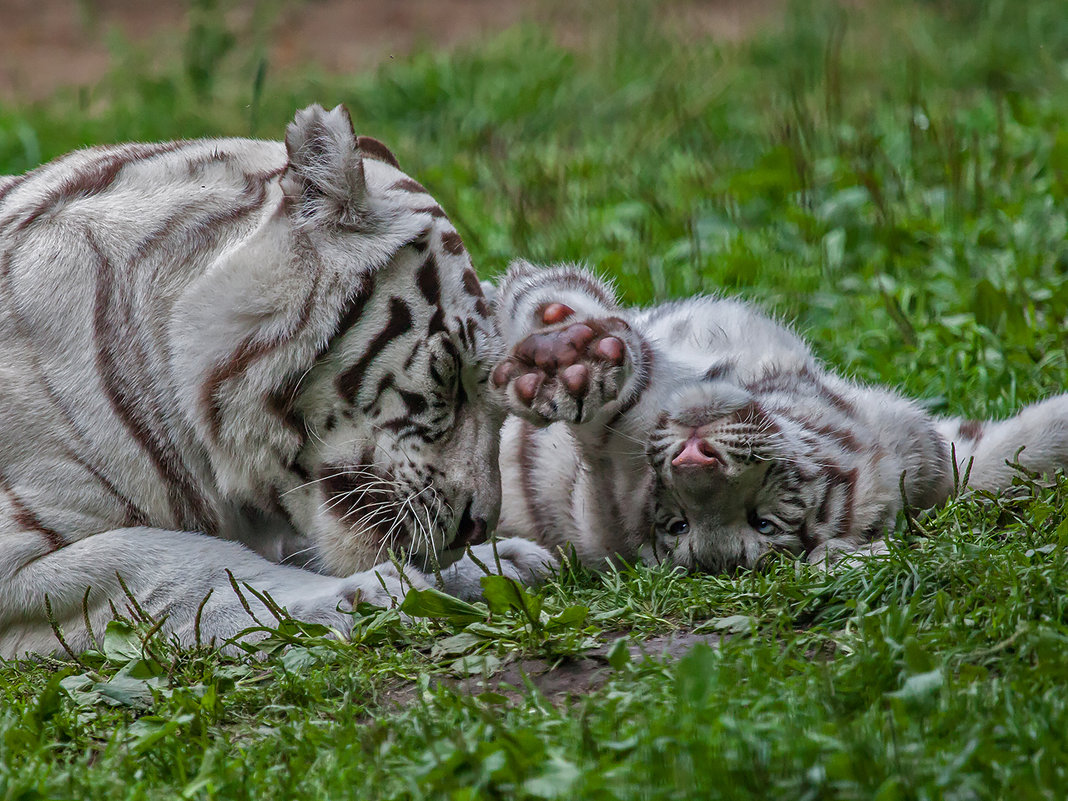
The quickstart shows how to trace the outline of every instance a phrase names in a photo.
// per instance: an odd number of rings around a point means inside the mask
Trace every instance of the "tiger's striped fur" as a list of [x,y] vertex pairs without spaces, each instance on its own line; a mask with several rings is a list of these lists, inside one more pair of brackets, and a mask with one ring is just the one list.
[[[46,599],[72,647],[81,648],[102,631],[111,607],[126,603],[118,575],[144,607],[184,642],[192,642],[200,602],[203,638],[229,638],[252,623],[231,587],[228,573],[270,595],[296,616],[344,629],[355,597],[384,604],[427,579],[413,566],[405,582],[390,563],[371,570],[393,548],[424,562],[454,559],[462,545],[481,541],[499,508],[498,431],[503,414],[485,375],[500,346],[463,243],[440,207],[379,142],[355,135],[346,110],[312,107],[297,114],[283,143],[230,139],[120,145],[79,150],[22,176],[0,178],[0,655],[52,651],[57,645],[45,614]],[[505,546],[505,569],[516,576],[539,565],[545,552],[528,542]],[[470,595],[472,574],[461,566],[445,573]]]
[[621,309],[611,288],[586,271],[569,267],[538,269],[522,263],[512,267],[496,295],[496,314],[511,355],[494,370],[493,381],[506,387],[512,416],[503,428],[501,454],[503,486],[501,533],[530,537],[551,547],[573,544],[584,563],[602,567],[607,559],[667,561],[692,571],[718,572],[753,566],[768,552],[787,551],[821,562],[877,541],[894,523],[904,493],[909,504],[924,509],[944,502],[955,490],[951,452],[972,487],[999,491],[1011,483],[1015,455],[1030,470],[1047,473],[1068,466],[1068,393],[1029,407],[1002,423],[938,419],[892,391],[847,381],[823,367],[800,337],[745,302],[701,296],[644,309]]

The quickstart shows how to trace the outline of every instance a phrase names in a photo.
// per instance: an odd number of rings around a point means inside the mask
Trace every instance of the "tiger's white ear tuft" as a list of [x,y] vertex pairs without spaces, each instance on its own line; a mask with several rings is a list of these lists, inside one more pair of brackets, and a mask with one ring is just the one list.
[[538,274],[540,271],[539,267],[524,259],[513,259],[508,265],[506,276],[510,280],[529,277]]
[[369,223],[369,207],[363,161],[349,113],[341,104],[329,111],[315,103],[298,112],[287,128],[285,141],[289,162],[282,184],[289,201],[290,213],[299,224],[308,226],[337,225],[352,229],[361,229]]

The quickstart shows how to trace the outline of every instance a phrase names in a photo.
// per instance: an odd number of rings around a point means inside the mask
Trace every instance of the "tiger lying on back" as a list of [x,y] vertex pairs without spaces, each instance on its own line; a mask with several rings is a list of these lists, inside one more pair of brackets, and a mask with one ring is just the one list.
[[890,390],[851,383],[826,370],[797,335],[745,303],[702,296],[640,310],[620,308],[611,289],[587,271],[569,267],[542,270],[522,263],[512,266],[495,297],[495,310],[510,356],[495,368],[491,381],[505,388],[512,414],[502,433],[501,466],[504,491],[500,533],[527,536],[551,547],[572,544],[585,564],[604,567],[604,559],[667,561],[691,571],[717,572],[753,566],[769,552],[788,551],[820,563],[879,539],[895,522],[903,488],[909,505],[925,508],[944,502],[955,491],[951,451],[972,487],[996,490],[1009,486],[1013,470],[1005,463],[1020,451],[1019,461],[1033,471],[1049,472],[1068,465],[1068,393],[1029,407],[1008,421],[988,423],[935,418]]
[[[347,113],[314,106],[298,114],[283,143],[234,139],[123,145],[80,150],[20,177],[0,177],[0,656],[57,650],[45,601],[73,649],[92,641],[83,620],[100,636],[112,608],[128,604],[119,576],[144,608],[184,642],[229,638],[253,623],[231,586],[231,576],[270,595],[296,617],[345,629],[356,597],[384,605],[427,579],[413,566],[405,582],[387,559],[387,549],[403,550],[422,563],[455,558],[463,545],[482,541],[499,511],[498,434],[503,414],[486,377],[500,347],[463,243],[440,208],[379,142],[355,135]],[[536,544],[516,539],[499,547],[505,573],[526,578],[547,556]],[[463,561],[445,571],[446,589],[473,594],[479,574]],[[249,595],[262,621],[271,616]],[[496,564],[484,544],[481,562]]]

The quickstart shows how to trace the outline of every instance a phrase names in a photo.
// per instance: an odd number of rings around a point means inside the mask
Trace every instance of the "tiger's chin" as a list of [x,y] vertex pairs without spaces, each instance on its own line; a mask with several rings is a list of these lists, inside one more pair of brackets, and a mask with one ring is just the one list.
[[464,558],[469,545],[465,544],[460,546],[446,548],[435,554],[413,554],[409,559],[409,564],[425,572],[432,572],[436,570],[442,570],[451,566]]
[[409,527],[408,515],[394,516],[388,523],[378,520],[349,522],[331,514],[324,514],[317,521],[314,538],[317,557],[314,565],[322,572],[337,576],[346,576],[372,568],[383,563],[395,561],[417,567],[428,558],[426,554],[440,548],[440,534],[411,536],[410,530],[419,531],[418,527]]
[[408,563],[425,571],[447,568],[464,557],[469,548],[485,543],[487,539],[487,526],[485,521],[472,516],[470,502],[454,526],[449,527],[445,544],[434,552],[421,554],[413,552]]
[[419,508],[405,509],[410,500],[391,504],[390,508],[403,508],[402,512],[384,512],[373,518],[353,521],[346,520],[346,514],[329,513],[321,516],[316,539],[317,561],[323,571],[333,575],[342,576],[369,569],[385,561],[398,560],[421,571],[430,572],[448,567],[463,557],[468,548],[487,542],[486,522],[472,517],[468,508],[458,517],[452,514],[453,520],[443,519],[445,510],[441,508],[431,511]]

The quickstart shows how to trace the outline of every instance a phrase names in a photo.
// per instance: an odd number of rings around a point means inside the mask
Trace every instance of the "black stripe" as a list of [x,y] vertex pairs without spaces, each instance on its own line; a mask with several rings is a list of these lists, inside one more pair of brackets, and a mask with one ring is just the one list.
[[971,441],[976,444],[982,439],[984,432],[984,422],[979,420],[966,420],[960,422],[958,426],[958,438]]
[[389,431],[399,436],[407,437],[412,436],[417,437],[427,443],[432,443],[441,439],[443,435],[439,431],[424,424],[414,421],[407,417],[392,419],[381,424],[381,428]]
[[305,421],[295,408],[295,402],[300,390],[300,382],[306,373],[302,370],[291,374],[284,379],[280,385],[266,395],[264,403],[267,409],[272,414],[288,428],[299,436],[303,445],[307,435]]
[[346,334],[359,320],[374,291],[374,280],[372,274],[365,274],[360,277],[359,283],[346,301],[333,331],[318,353],[316,359],[322,356],[328,348]]
[[[823,468],[821,472],[827,482],[824,495],[817,513],[816,522],[822,524],[833,522],[835,531],[827,538],[838,538],[846,536],[849,532],[852,526],[854,514],[854,507],[858,470],[843,471],[836,466],[828,465]],[[832,495],[841,494],[842,508],[837,518],[832,521],[830,517],[830,508]]]
[[123,525],[128,527],[150,525],[149,516],[142,510],[128,497],[117,488],[110,480],[91,464],[73,451],[67,448],[67,455],[76,463],[93,476],[104,488],[107,493],[115,500],[123,505],[125,513]]
[[415,213],[425,213],[435,218],[442,218],[446,216],[444,211],[439,205],[434,205],[430,206],[422,207],[411,209]]
[[484,294],[476,274],[470,268],[466,268],[462,274],[462,281],[465,292],[475,298],[483,298]]
[[287,331],[264,340],[253,334],[241,342],[228,360],[216,365],[209,373],[202,385],[200,401],[208,419],[210,435],[215,439],[219,436],[222,418],[222,402],[221,391],[223,384],[243,376],[254,363],[294,340],[308,325],[318,297],[318,289],[322,273],[316,270],[313,283],[296,318]]
[[379,381],[375,389],[372,399],[368,403],[363,406],[363,410],[364,414],[371,414],[377,405],[383,393],[389,388],[394,387],[394,378],[392,374],[385,374]]
[[461,255],[465,250],[464,245],[460,236],[457,232],[453,231],[442,233],[442,246],[447,252],[453,255]]
[[426,411],[428,404],[426,397],[418,393],[408,391],[398,387],[393,388],[407,407],[410,415],[417,415]]
[[722,377],[726,374],[732,371],[734,366],[732,362],[724,361],[716,364],[712,366],[703,374],[702,379],[708,381],[716,380]]
[[172,142],[152,145],[129,144],[108,152],[100,158],[79,168],[50,191],[20,221],[15,230],[23,230],[48,211],[70,200],[94,196],[107,190],[124,167],[133,163],[176,151],[188,146],[190,142]]
[[[832,440],[845,450],[854,453],[860,453],[866,449],[856,438],[852,432],[847,429],[828,424],[817,426],[816,422],[805,418],[795,418],[796,422],[813,434]],[[816,443],[820,446],[824,443]]]
[[[70,440],[88,450],[94,450],[89,438],[78,424],[64,400],[54,388],[45,369],[41,365],[35,338],[17,306],[13,289],[10,285],[11,253],[6,251],[0,255],[0,291],[4,294],[18,332],[24,340],[36,374],[37,381],[45,397],[68,430]],[[122,504],[126,511],[121,525],[148,525],[147,515],[129,498],[116,487],[105,475],[77,452],[72,446],[68,445],[64,449],[71,460],[78,464],[95,478],[115,500]]]
[[[225,232],[221,228],[240,222],[253,213],[261,209],[267,201],[267,184],[280,174],[281,169],[245,175],[245,184],[238,196],[224,209],[197,218],[193,213],[200,209],[196,204],[186,205],[137,243],[129,260],[133,266],[154,252],[165,249],[170,252],[195,252],[212,249]],[[181,235],[177,244],[171,241],[177,235]]]
[[1,476],[0,478],[0,487],[7,495],[14,511],[13,519],[15,523],[25,530],[36,532],[43,536],[53,551],[62,547],[67,543],[62,535],[53,529],[44,525],[37,516],[13,490]]
[[416,276],[416,282],[426,302],[432,306],[441,306],[441,287],[435,258],[431,252],[427,257],[418,270]]
[[480,284],[476,275],[472,269],[467,268],[463,271],[462,278],[463,285],[466,293],[475,299],[475,305],[477,313],[484,318],[490,317],[490,311]]
[[371,363],[390,342],[411,330],[413,325],[411,313],[406,303],[399,298],[393,297],[390,301],[390,314],[387,324],[368,346],[366,350],[357,362],[338,376],[335,383],[338,393],[342,398],[355,400],[366,372]]
[[418,340],[406,358],[402,366],[402,371],[406,371],[409,370],[414,361],[415,358],[421,350],[424,344],[422,340]]
[[387,374],[378,382],[373,399],[363,407],[364,413],[371,413],[378,403],[383,393],[387,390],[393,390],[401,400],[407,408],[409,415],[417,415],[426,411],[428,404],[426,397],[418,393],[406,390],[396,385],[392,374]]
[[122,308],[115,303],[114,268],[91,231],[85,230],[87,244],[96,257],[98,278],[94,304],[94,336],[96,368],[105,394],[115,414],[137,444],[146,452],[164,483],[175,524],[190,529],[202,529],[209,533],[214,527],[214,518],[173,442],[152,424],[164,417],[156,404],[150,381],[137,367],[144,365],[146,356],[134,333],[130,329],[129,308]]
[[197,253],[213,249],[224,234],[224,227],[241,221],[252,213],[262,208],[267,200],[267,184],[277,173],[272,172],[259,175],[246,176],[246,184],[240,196],[249,199],[229,206],[224,210],[207,215],[197,220],[187,229],[183,231],[184,237],[176,248],[180,252]]
[[406,177],[397,181],[391,185],[391,189],[401,190],[413,193],[425,194],[429,194],[425,188],[419,183],[410,177]]
[[26,181],[28,175],[14,176],[9,182],[0,187],[0,203],[2,203],[5,197]]
[[383,143],[378,140],[368,136],[359,136],[357,139],[357,146],[363,156],[385,162],[400,170],[400,166],[394,155]]

